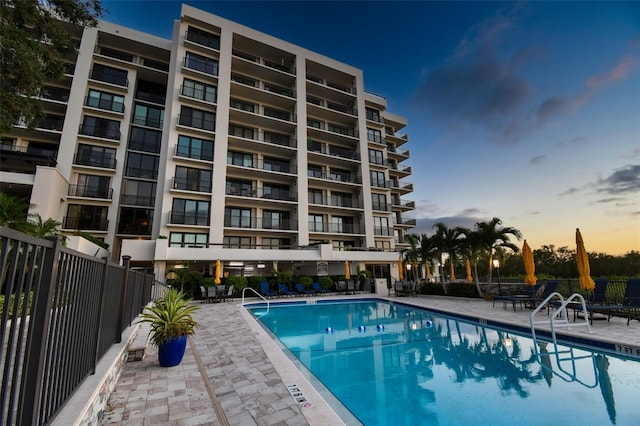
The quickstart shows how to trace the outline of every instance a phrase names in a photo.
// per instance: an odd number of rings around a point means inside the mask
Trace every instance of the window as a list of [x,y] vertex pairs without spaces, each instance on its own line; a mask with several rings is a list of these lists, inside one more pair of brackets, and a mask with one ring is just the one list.
[[369,154],[369,162],[373,164],[382,165],[384,164],[383,152],[379,150],[371,149],[368,150]]
[[129,205],[148,206],[153,206],[155,202],[156,182],[134,180],[132,179],[124,179],[121,197],[121,204]]
[[95,90],[89,90],[88,97],[87,95],[86,105],[90,107],[98,108],[121,113],[124,112],[124,97],[119,95],[112,94]]
[[240,152],[228,151],[227,158],[227,164],[238,166],[249,167],[253,167],[253,155]]
[[210,170],[206,170],[191,168],[180,166],[176,166],[176,169],[173,188],[177,189],[195,191],[211,193],[212,173]]
[[391,249],[391,242],[389,241],[375,241],[375,248],[382,251],[390,251]]
[[368,141],[378,143],[382,143],[382,138],[381,131],[375,129],[367,128],[367,139]]
[[385,176],[384,172],[376,171],[370,171],[370,175],[371,183],[372,186],[384,188],[389,186]]
[[323,201],[323,191],[319,189],[309,189],[308,193],[309,199],[308,203],[317,204],[325,204]]
[[211,48],[216,49],[220,48],[220,35],[210,33],[201,29],[189,26],[187,31],[186,38],[188,40]]
[[264,109],[264,114],[265,116],[274,118],[286,121],[290,121],[290,113],[287,111],[280,110],[272,108],[266,107]]
[[344,207],[356,207],[353,200],[352,194],[333,191],[331,196],[332,200],[332,204],[335,206]]
[[211,75],[216,76],[218,75],[218,61],[214,59],[210,58],[187,51],[184,64],[187,68],[201,72]]
[[225,236],[223,239],[223,243],[225,248],[252,248],[254,245],[252,237],[245,237]]
[[353,218],[349,217],[336,216],[332,216],[331,219],[330,231],[340,233],[354,233]]
[[279,249],[286,248],[289,244],[289,239],[279,238],[262,238],[262,242],[261,247],[263,249]]
[[176,198],[173,201],[171,216],[171,223],[174,224],[199,225],[205,226],[209,224],[209,219],[210,203],[206,201],[189,200]]
[[322,166],[309,164],[308,167],[308,176],[311,177],[318,178],[322,178],[324,177],[323,173],[323,169]]
[[240,228],[252,228],[251,219],[251,209],[227,207],[225,210],[225,215],[224,226]]
[[200,110],[184,106],[182,106],[178,124],[210,131],[215,131],[215,113]]
[[74,192],[69,194],[81,197],[86,197],[107,199],[111,197],[110,190],[110,177],[93,175],[79,174],[76,187],[72,186],[69,188]]
[[118,229],[118,233],[122,234],[145,235],[150,235],[152,227],[153,209],[146,209],[127,207],[122,207],[120,211],[120,219]]
[[98,167],[115,169],[116,165],[116,149],[83,144],[79,144],[78,147],[75,164]]
[[286,230],[290,229],[289,222],[289,212],[270,211],[266,210],[263,211],[262,224],[262,229],[273,229]]
[[151,155],[133,152],[129,152],[127,156],[127,162],[125,171],[125,175],[131,177],[135,177],[149,179],[157,179],[158,169],[159,157]]
[[309,151],[314,152],[322,153],[323,151],[322,149],[323,145],[321,142],[313,140],[309,140],[307,144],[307,148]]
[[266,170],[280,172],[289,173],[290,171],[289,162],[284,160],[267,157],[265,157],[263,161],[263,169]]
[[64,223],[63,227],[66,229],[85,230],[91,230],[106,231],[108,224],[107,216],[108,212],[108,208],[106,207],[70,204],[67,211],[67,215],[64,219]]
[[187,233],[171,232],[169,238],[169,247],[178,247],[207,246],[208,244],[208,234],[198,233]]
[[249,112],[254,113],[256,109],[256,105],[237,99],[231,98],[230,101],[230,107],[233,108]]
[[152,107],[136,104],[135,107],[133,121],[134,124],[157,128],[161,128],[163,123],[164,109]]
[[379,217],[373,216],[374,222],[374,235],[386,236],[390,236],[391,234],[389,228],[388,218],[386,217]]
[[319,120],[314,119],[312,118],[308,118],[307,120],[307,124],[310,128],[311,127],[319,129],[322,129],[322,122]]
[[[166,85],[139,79],[137,83],[136,95],[135,98],[141,100],[164,105],[166,97]],[[168,65],[167,70],[168,72]]]
[[282,200],[287,200],[291,199],[290,194],[290,187],[287,185],[282,185],[271,183],[264,182],[263,189],[262,198],[268,198]]
[[226,183],[226,194],[232,195],[249,196],[253,196],[253,186],[251,181],[233,180],[228,180]]
[[309,214],[308,218],[309,226],[309,231],[312,232],[324,232],[325,230],[324,223],[324,219],[323,215],[319,214]]
[[264,142],[267,142],[276,144],[280,145],[289,146],[290,140],[290,139],[289,135],[270,132],[265,131],[264,134]]
[[374,210],[388,211],[387,199],[385,194],[373,193],[372,194],[372,206]]
[[329,174],[329,179],[338,181],[347,182],[351,182],[351,175],[350,171],[341,169],[331,168]]
[[104,82],[121,86],[128,86],[128,81],[127,79],[128,71],[110,67],[97,63],[93,65],[93,69],[91,75],[92,79]]
[[341,251],[347,250],[351,248],[356,246],[354,241],[346,241],[338,240],[340,241],[334,240],[332,242],[332,247],[334,250]]
[[176,154],[177,156],[212,161],[213,159],[213,154],[214,142],[209,140],[205,140],[197,138],[180,135],[178,138],[178,144]]
[[246,76],[234,73],[232,73],[231,76],[231,80],[235,82],[253,87],[257,87],[257,83],[256,80]]
[[244,138],[249,139],[254,139],[254,129],[240,126],[232,124],[230,124],[229,127],[229,135],[231,136],[235,136]]
[[380,122],[380,112],[377,110],[370,108],[366,107],[366,119],[371,121]]
[[217,98],[217,87],[198,82],[193,80],[185,79],[183,84],[182,91],[182,95],[192,98],[208,102],[215,103]]
[[129,141],[129,149],[139,151],[154,153],[160,153],[162,138],[162,133],[158,131],[139,127],[132,127],[131,129]]
[[80,131],[81,134],[91,136],[115,140],[119,140],[120,136],[120,122],[118,121],[90,116],[85,116]]

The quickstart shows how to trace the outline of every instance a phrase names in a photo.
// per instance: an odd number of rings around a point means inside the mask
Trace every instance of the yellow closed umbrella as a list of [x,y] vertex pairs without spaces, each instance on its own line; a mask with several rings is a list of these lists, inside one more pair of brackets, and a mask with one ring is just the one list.
[[469,259],[467,259],[466,262],[466,269],[467,281],[470,283],[474,282],[473,281],[473,279],[471,271],[471,267]]
[[593,280],[590,276],[590,269],[588,257],[581,234],[578,228],[576,228],[576,259],[577,267],[580,278],[580,288],[587,290],[592,290],[595,288],[595,284]]
[[215,278],[214,282],[217,286],[218,285],[221,283],[221,278],[220,280],[221,274],[221,263],[219,259],[216,262],[215,274]]
[[535,285],[537,283],[537,279],[535,275],[535,265],[532,250],[525,239],[522,250],[522,255],[524,264],[525,274],[525,282],[531,286]]
[[351,278],[350,272],[350,268],[349,263],[346,259],[345,261],[345,279],[348,280]]
[[399,279],[400,281],[404,280],[404,276],[403,263],[401,258],[399,258],[398,263],[398,267]]

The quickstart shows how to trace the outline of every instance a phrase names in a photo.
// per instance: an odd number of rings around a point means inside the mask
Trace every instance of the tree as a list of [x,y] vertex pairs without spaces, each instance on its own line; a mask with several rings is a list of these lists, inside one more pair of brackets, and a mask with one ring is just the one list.
[[432,226],[436,229],[435,238],[436,244],[439,248],[439,253],[444,254],[445,253],[449,255],[450,269],[450,279],[453,280],[454,274],[454,266],[455,264],[457,251],[460,246],[460,238],[463,234],[460,227],[452,228],[447,227],[447,225],[442,222],[438,222]]
[[0,226],[11,228],[21,232],[30,233],[31,231],[31,226],[29,220],[29,215],[28,211],[33,206],[23,199],[0,192]]
[[483,297],[483,293],[479,283],[478,264],[483,251],[483,245],[479,233],[478,233],[467,228],[459,228],[464,237],[460,243],[460,252],[464,257],[468,259],[472,267],[472,272],[477,290],[479,295]]
[[[501,227],[502,223],[501,219],[494,217],[490,222],[478,222],[475,226],[475,232],[477,235],[478,243],[486,253],[490,264],[492,256],[497,248],[507,248],[517,253],[519,249],[517,246],[510,242],[510,236],[514,236],[518,241],[522,237],[521,233],[518,229],[511,227]],[[488,283],[491,283],[492,267],[489,265]]]
[[72,33],[74,27],[96,26],[102,14],[101,0],[1,0],[0,5],[0,86],[0,133],[6,133],[13,124],[21,120],[30,128],[34,128],[43,116],[40,102],[37,98],[45,82],[60,78],[64,75],[65,61],[73,58],[77,49]]
[[64,245],[66,241],[66,237],[60,232],[59,228],[62,224],[62,223],[51,218],[43,221],[41,216],[38,214],[34,214],[34,220],[30,220],[31,226],[31,234],[39,238],[45,238],[51,236],[60,237]]

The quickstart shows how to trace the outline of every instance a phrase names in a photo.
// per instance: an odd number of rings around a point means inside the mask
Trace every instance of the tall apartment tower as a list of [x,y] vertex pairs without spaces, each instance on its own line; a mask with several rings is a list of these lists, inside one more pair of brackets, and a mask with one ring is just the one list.
[[180,20],[175,22],[171,41],[108,23],[78,32],[79,54],[63,79],[44,86],[41,97],[47,117],[33,132],[18,124],[2,138],[1,190],[30,197],[34,213],[59,220],[65,233],[81,230],[107,242],[115,259],[130,254],[133,265],[153,269],[161,281],[170,268],[186,265],[207,274],[219,259],[227,274],[268,275],[274,268],[308,275],[345,274],[345,267],[367,270],[377,278],[397,277],[398,251],[407,247],[403,237],[416,223],[402,216],[416,206],[403,198],[414,190],[404,179],[411,175],[411,168],[403,164],[410,152],[402,147],[409,139],[400,132],[407,120],[388,111],[385,98],[365,91],[362,70],[184,4]]

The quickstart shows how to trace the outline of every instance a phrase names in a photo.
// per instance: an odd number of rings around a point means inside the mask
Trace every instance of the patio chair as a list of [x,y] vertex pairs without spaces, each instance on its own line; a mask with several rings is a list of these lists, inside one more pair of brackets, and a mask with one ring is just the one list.
[[[559,282],[558,280],[550,280],[533,287],[531,295],[524,294],[520,294],[501,296],[494,296],[494,305],[496,300],[503,300],[503,307],[505,310],[508,303],[512,303],[513,310],[516,311],[516,307],[519,303],[522,308],[533,308],[546,299],[551,293],[555,292]],[[549,309],[550,305],[547,306]]]
[[271,297],[278,296],[278,293],[274,292],[270,290],[269,283],[266,281],[262,281],[260,284],[261,288],[260,292],[261,292],[263,296],[268,297],[266,298]]
[[336,282],[336,289],[338,293],[346,293],[347,291],[347,286],[346,281],[341,280]]
[[394,284],[394,289],[396,297],[397,296],[406,296],[405,289],[404,281],[400,280],[396,280]]
[[210,302],[216,302],[217,300],[217,291],[216,286],[211,286],[207,287],[207,301]]
[[324,294],[332,292],[330,291],[332,290],[324,289],[322,288],[320,284],[321,283],[315,282],[312,283],[312,288],[318,293]]
[[233,298],[234,285],[231,285],[227,290],[223,300],[226,302],[227,301],[232,298]]
[[350,294],[356,294],[357,290],[355,281],[351,280],[348,280],[347,283],[347,293]]
[[201,297],[201,303],[205,303],[207,300],[207,294],[206,290],[204,286],[199,286]]
[[294,291],[289,290],[288,286],[284,283],[280,283],[279,286],[279,290],[281,295],[288,296],[296,296],[298,293]]
[[226,285],[217,285],[216,288],[216,297],[218,302],[220,302],[224,301],[226,294]]
[[298,294],[302,294],[311,295],[316,293],[316,291],[312,289],[307,290],[303,284],[301,283],[296,283],[295,286],[295,288]]
[[[586,303],[590,323],[593,324],[593,317],[594,311],[589,309],[590,308],[594,309],[598,307],[607,304],[606,293],[608,282],[607,278],[594,279],[595,285],[593,292],[588,293],[588,296],[585,301]],[[571,304],[569,307],[573,309],[574,313],[574,322],[575,322],[582,308],[581,304],[576,302]]]
[[640,321],[640,278],[633,278],[628,280],[627,279],[625,293],[621,304],[615,304],[587,305],[587,311],[597,313],[601,313],[607,315],[608,322],[612,316],[627,318],[627,326],[632,318]]

